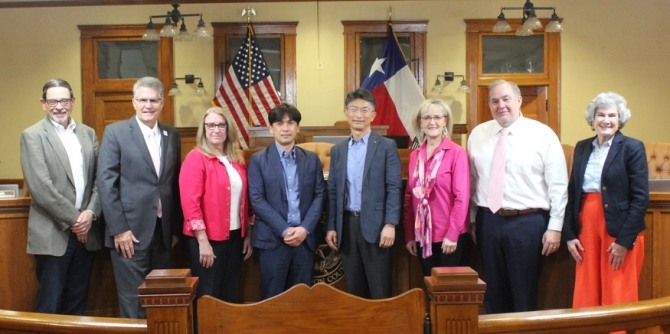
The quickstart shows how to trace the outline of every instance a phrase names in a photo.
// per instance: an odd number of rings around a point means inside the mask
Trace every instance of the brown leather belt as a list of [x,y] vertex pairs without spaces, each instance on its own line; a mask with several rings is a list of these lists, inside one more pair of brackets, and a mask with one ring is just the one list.
[[[505,217],[523,215],[543,211],[542,209],[536,208],[529,208],[527,209],[523,209],[519,210],[513,209],[501,209],[494,213],[492,214],[494,214]],[[482,208],[490,212],[492,212],[490,209],[483,207]]]

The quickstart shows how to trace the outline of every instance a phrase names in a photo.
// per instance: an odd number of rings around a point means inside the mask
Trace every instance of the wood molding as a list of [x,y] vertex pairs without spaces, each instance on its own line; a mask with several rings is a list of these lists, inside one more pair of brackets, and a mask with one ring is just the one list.
[[[138,5],[161,4],[169,5],[174,1],[170,0],[60,0],[52,1],[38,0],[25,0],[23,1],[4,1],[0,2],[0,8],[4,8],[55,7],[84,6],[98,6],[121,5]],[[314,0],[227,0],[181,0],[179,5],[188,4],[226,3],[259,3],[263,2],[267,3],[278,2],[314,2]],[[320,0],[321,2],[336,1],[356,1],[354,0]],[[367,0],[370,1],[403,1],[401,0]],[[416,0],[408,0],[411,1],[418,1]]]

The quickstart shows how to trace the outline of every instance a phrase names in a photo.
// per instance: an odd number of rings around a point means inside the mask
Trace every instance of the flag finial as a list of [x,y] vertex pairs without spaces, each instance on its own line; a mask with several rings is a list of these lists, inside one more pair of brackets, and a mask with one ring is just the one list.
[[241,16],[246,16],[247,18],[247,23],[249,23],[251,22],[251,18],[252,14],[254,17],[256,14],[256,13],[255,9],[249,6],[248,6],[242,10]]
[[392,19],[392,6],[389,6],[387,14],[388,14],[388,21],[390,22]]

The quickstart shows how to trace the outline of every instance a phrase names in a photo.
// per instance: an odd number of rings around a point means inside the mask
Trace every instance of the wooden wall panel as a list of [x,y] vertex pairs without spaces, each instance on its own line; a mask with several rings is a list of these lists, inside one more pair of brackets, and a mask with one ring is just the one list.
[[30,198],[21,198],[13,200],[0,200],[0,248],[0,309],[8,309],[22,311],[33,311],[36,303],[37,281],[35,274],[34,258],[26,253],[27,245],[27,219],[30,202]]

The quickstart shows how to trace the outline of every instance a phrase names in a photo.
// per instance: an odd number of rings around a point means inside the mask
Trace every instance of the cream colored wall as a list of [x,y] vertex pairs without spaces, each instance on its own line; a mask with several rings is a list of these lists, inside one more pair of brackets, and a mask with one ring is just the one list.
[[[570,144],[593,134],[583,120],[583,111],[588,101],[600,91],[609,90],[617,91],[628,98],[634,116],[623,132],[646,141],[670,141],[666,127],[670,122],[670,112],[664,111],[670,103],[670,95],[661,90],[663,79],[670,77],[670,66],[666,57],[670,52],[670,25],[663,23],[665,13],[670,12],[670,0],[645,0],[644,7],[634,0],[534,0],[536,6],[557,6],[566,28],[562,35],[562,95],[561,102],[562,142]],[[429,20],[426,82],[430,89],[436,74],[446,71],[465,72],[464,18],[496,18],[500,6],[521,6],[522,0],[446,0],[441,1],[385,1],[323,2],[315,2],[281,3],[254,3],[257,14],[254,21],[298,21],[297,66],[298,107],[303,113],[303,125],[328,125],[342,118],[341,110],[344,95],[343,40],[341,20],[385,20],[390,5],[396,20]],[[0,91],[5,92],[0,102],[0,178],[22,177],[19,162],[19,132],[44,116],[39,104],[41,85],[51,77],[63,77],[72,84],[76,95],[81,91],[81,80],[78,25],[95,24],[141,24],[146,22],[148,15],[161,13],[170,8],[166,5],[136,5],[129,6],[63,7],[32,9],[0,9],[0,39],[3,43],[0,53],[0,71],[5,79],[0,82]],[[194,74],[202,77],[209,94],[203,98],[192,95],[192,88],[181,82],[182,95],[176,98],[176,126],[194,126],[205,108],[210,105],[214,90],[213,46],[211,40],[175,44],[175,75]],[[181,9],[184,13],[203,12],[207,22],[241,22],[240,12],[247,4],[184,4]],[[465,96],[455,92],[458,84],[452,83],[440,96],[452,106],[458,122],[465,122]],[[73,118],[81,121],[81,103],[77,103]],[[324,68],[316,68],[319,63],[325,64]],[[193,28],[196,22],[186,21]],[[519,17],[511,12],[507,17]]]

